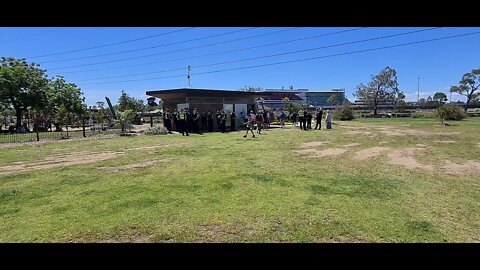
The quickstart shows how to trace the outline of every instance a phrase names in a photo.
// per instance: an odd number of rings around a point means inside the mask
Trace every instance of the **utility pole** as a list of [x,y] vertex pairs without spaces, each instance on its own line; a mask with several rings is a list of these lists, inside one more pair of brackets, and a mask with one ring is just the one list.
[[188,88],[191,88],[191,80],[190,77],[191,79],[190,74],[191,69],[189,65],[188,68],[188,77],[187,75],[188,81]]

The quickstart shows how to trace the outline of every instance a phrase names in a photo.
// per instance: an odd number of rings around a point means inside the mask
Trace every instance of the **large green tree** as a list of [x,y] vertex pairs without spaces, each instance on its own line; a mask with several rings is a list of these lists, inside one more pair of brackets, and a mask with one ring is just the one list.
[[48,79],[45,70],[40,69],[38,64],[33,63],[29,64],[23,59],[17,59],[10,57],[2,57],[0,61],[0,101],[9,104],[15,109],[17,122],[16,121],[17,126],[21,126],[22,114],[29,108],[41,110],[45,105],[45,94],[48,84]]
[[447,95],[445,93],[441,92],[436,92],[433,97],[433,101],[436,102],[441,103],[439,104],[445,103],[448,99],[447,100]]
[[131,110],[134,112],[141,112],[145,111],[145,105],[143,104],[143,100],[134,98],[129,96],[124,90],[122,90],[121,95],[118,101],[117,106],[118,110],[120,111]]
[[57,120],[61,123],[68,124],[72,124],[71,120],[73,116],[84,116],[87,108],[83,94],[79,88],[73,83],[66,82],[64,78],[58,75],[57,77],[50,80],[46,94],[46,105],[43,111],[48,114],[53,114],[57,116]]
[[354,96],[359,100],[370,106],[373,110],[375,115],[377,114],[378,110],[378,105],[381,103],[390,101],[395,100],[395,96],[403,92],[398,88],[397,75],[396,70],[387,66],[387,67],[383,70],[377,75],[372,77],[370,82],[366,86],[362,83],[358,86]]
[[55,113],[62,105],[70,113],[77,114],[81,115],[85,113],[86,109],[85,98],[84,98],[80,88],[77,87],[76,84],[66,82],[64,78],[59,76],[50,80],[48,89],[46,93],[47,106],[45,107],[46,111],[50,113]]
[[474,101],[480,96],[479,93],[475,93],[479,90],[480,84],[480,69],[473,69],[471,72],[464,74],[461,80],[460,81],[458,86],[452,86],[450,90],[451,92],[455,92],[461,95],[463,95],[467,97],[467,101],[464,110],[467,111],[468,107],[472,101]]

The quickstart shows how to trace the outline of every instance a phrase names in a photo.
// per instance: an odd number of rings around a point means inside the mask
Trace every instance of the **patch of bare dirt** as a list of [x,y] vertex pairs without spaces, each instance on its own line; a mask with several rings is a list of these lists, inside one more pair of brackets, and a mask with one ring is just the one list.
[[316,152],[319,150],[313,149],[304,149],[300,150],[294,150],[294,152],[296,152],[297,154],[304,155],[308,155]]
[[150,150],[167,147],[180,147],[185,145],[187,144],[166,144],[168,145],[163,145],[147,146],[143,147],[129,148],[124,149],[125,151],[129,151],[146,150]]
[[300,146],[300,148],[310,148],[319,146],[329,143],[329,141],[315,141],[317,142],[312,142],[302,143]]
[[414,157],[414,152],[418,151],[425,150],[425,148],[406,148],[402,149],[397,149],[393,150],[387,155],[389,158],[389,163],[395,165],[403,166],[407,168],[408,169],[415,169],[417,168],[427,170],[432,172],[434,168],[433,165],[428,165],[422,164],[416,161]]
[[372,135],[372,132],[367,131],[363,131],[351,130],[353,131],[348,131],[344,132],[344,134],[353,135]]
[[0,166],[0,175],[10,174],[33,171],[36,170],[50,169],[50,168],[70,166],[75,165],[91,163],[99,161],[111,159],[126,154],[123,152],[102,152],[98,153],[80,152],[75,153],[71,153],[66,156],[58,156],[54,157],[52,156],[48,157],[41,161],[35,162],[25,163],[15,162],[17,163],[7,166]]
[[391,148],[385,147],[374,147],[372,148],[364,149],[357,152],[356,153],[354,157],[354,159],[362,161],[363,160],[364,160],[378,156],[383,152],[390,149]]
[[456,141],[442,140],[437,140],[439,141],[435,141],[433,142],[440,143],[444,143],[445,144],[458,142]]
[[444,165],[442,167],[446,174],[457,175],[462,175],[470,173],[476,174],[480,174],[480,162],[476,161],[470,160],[463,164],[458,164],[451,162],[448,160],[446,160]]
[[111,172],[117,172],[121,170],[135,169],[138,168],[144,168],[154,164],[158,162],[166,162],[172,160],[172,158],[166,158],[168,159],[152,160],[145,161],[140,163],[128,164],[122,166],[114,167],[100,167],[97,169],[102,169]]
[[427,145],[423,144],[416,144],[416,146],[421,147],[427,147]]
[[352,147],[360,145],[360,143],[352,143],[348,144],[342,146],[344,147]]
[[41,139],[41,141],[26,142],[18,143],[0,143],[0,149],[6,148],[10,148],[21,147],[25,146],[40,147],[44,144],[53,143],[59,143],[64,142],[92,140],[105,139],[117,137],[119,136],[115,134],[98,134],[100,135],[91,136],[86,138],[80,137],[81,138],[59,139],[54,139],[56,138],[48,139]]
[[198,239],[195,239],[191,242],[224,242],[228,241],[233,238],[238,238],[239,236],[246,237],[251,236],[255,234],[255,230],[250,228],[243,224],[238,224],[234,227],[228,227],[220,225],[214,224],[205,224],[197,227],[196,231]]
[[346,152],[348,150],[341,148],[329,148],[324,150],[318,151],[314,154],[316,155],[312,155],[311,157],[316,157],[314,158],[329,156],[337,156],[342,154]]

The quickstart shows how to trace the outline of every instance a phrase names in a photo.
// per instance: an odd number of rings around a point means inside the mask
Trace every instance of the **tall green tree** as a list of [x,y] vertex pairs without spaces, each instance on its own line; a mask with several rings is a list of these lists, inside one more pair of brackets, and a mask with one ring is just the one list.
[[48,89],[46,92],[46,99],[47,101],[46,112],[51,113],[56,113],[59,108],[63,106],[66,111],[71,114],[76,114],[81,115],[85,113],[87,107],[85,103],[85,98],[84,98],[80,88],[77,87],[76,84],[66,82],[62,76],[58,76],[50,81]]
[[433,101],[436,102],[441,103],[439,104],[445,103],[448,99],[447,100],[447,95],[445,93],[441,92],[436,92],[433,97]]
[[80,89],[73,83],[68,83],[62,76],[58,76],[49,80],[48,88],[46,92],[46,105],[43,112],[47,114],[56,115],[57,124],[65,124],[68,132],[68,124],[73,124],[72,118],[75,116],[83,116],[86,114],[87,108],[83,94]]
[[9,104],[15,109],[16,115],[16,125],[20,127],[23,113],[27,108],[38,109],[45,107],[45,94],[48,84],[48,79],[45,70],[40,69],[38,64],[32,63],[28,63],[23,59],[16,59],[12,57],[2,57],[0,61],[0,101]]
[[145,111],[145,105],[143,104],[143,100],[134,98],[129,96],[124,90],[121,90],[121,95],[117,103],[117,107],[119,111],[131,110],[134,112],[141,112]]
[[464,110],[467,111],[468,107],[472,101],[474,101],[479,97],[479,93],[475,93],[479,90],[480,84],[480,69],[473,69],[470,73],[465,73],[460,81],[458,86],[452,86],[450,90],[452,92],[454,92],[467,97],[467,101]]
[[395,95],[402,92],[398,87],[397,76],[396,70],[387,66],[384,70],[383,70],[377,75],[372,77],[370,82],[366,86],[362,83],[358,86],[354,96],[359,100],[370,106],[373,109],[375,116],[378,112],[378,105],[381,103],[394,100]]

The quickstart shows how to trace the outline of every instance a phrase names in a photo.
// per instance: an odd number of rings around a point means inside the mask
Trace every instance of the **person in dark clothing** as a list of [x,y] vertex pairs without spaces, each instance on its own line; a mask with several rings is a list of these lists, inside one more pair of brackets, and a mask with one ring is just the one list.
[[194,130],[193,129],[193,125],[194,123],[192,115],[192,111],[189,111],[187,108],[186,112],[187,116],[187,129],[190,131]]
[[184,113],[184,109],[180,109],[182,110],[178,113],[177,118],[179,126],[179,128],[182,134],[182,136],[184,136],[186,132],[186,136],[189,136],[189,133],[187,123],[188,119],[188,115],[185,111]]
[[214,117],[212,113],[212,112],[209,111],[207,117],[207,122],[208,130],[209,132],[213,132],[213,129]]
[[207,114],[206,112],[202,112],[201,117],[201,130],[203,131],[207,131]]
[[175,131],[179,132],[180,130],[178,122],[178,113],[176,109],[175,109],[173,113],[172,114],[172,129]]
[[315,129],[317,129],[317,126],[320,131],[321,129],[321,124],[323,113],[323,112],[322,108],[319,108],[316,113],[316,124]]
[[200,115],[195,107],[194,109],[191,116],[192,120],[193,130],[195,133],[199,133]]
[[226,120],[227,116],[225,112],[222,110],[220,113],[220,128],[222,133],[226,132]]
[[231,131],[235,131],[236,121],[236,116],[235,111],[232,111],[230,115],[231,125]]
[[163,115],[164,125],[166,129],[167,127],[168,133],[172,134],[171,129],[171,123],[172,125],[171,121],[172,116],[170,112],[169,113],[169,109],[166,109],[165,113]]
[[216,115],[217,130],[220,131],[221,131],[221,124],[220,126],[221,118],[221,114],[219,110],[217,110]]
[[307,129],[312,129],[311,125],[313,116],[312,115],[311,111],[307,111],[306,114]]

